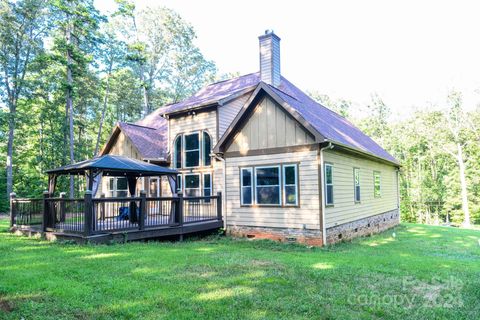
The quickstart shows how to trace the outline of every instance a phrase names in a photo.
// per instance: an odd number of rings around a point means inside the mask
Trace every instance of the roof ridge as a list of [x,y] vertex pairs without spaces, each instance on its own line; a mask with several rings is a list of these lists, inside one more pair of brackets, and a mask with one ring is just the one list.
[[204,87],[203,88],[218,84],[240,78],[249,76],[255,74],[259,73],[258,70],[257,72],[253,72],[241,75],[227,79],[218,81],[217,82],[213,82],[209,84]]
[[150,127],[129,122],[119,122],[119,124],[126,124],[124,125],[139,127],[148,129],[157,130],[159,129],[151,127]]

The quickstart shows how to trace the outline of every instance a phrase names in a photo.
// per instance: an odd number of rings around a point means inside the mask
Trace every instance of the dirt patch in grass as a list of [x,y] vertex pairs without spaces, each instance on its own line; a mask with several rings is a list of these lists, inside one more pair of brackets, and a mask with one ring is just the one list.
[[0,311],[2,311],[8,313],[12,312],[14,309],[14,304],[10,301],[9,301],[5,298],[4,297],[0,297]]

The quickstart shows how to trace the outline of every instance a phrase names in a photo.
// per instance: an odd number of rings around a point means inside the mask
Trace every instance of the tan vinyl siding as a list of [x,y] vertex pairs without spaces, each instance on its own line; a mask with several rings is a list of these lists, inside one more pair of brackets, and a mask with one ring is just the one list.
[[[344,154],[334,150],[324,150],[324,162],[329,163],[333,165],[333,191],[334,205],[326,208],[326,226],[327,228],[364,218],[370,216],[379,214],[398,208],[397,178],[396,167],[378,162]],[[355,203],[354,194],[354,168],[360,168],[360,179],[361,199],[360,203]],[[377,198],[374,197],[374,180],[373,182],[374,171],[381,172],[381,197]]]
[[260,149],[310,144],[314,142],[313,137],[302,128],[298,122],[289,115],[275,102],[269,98],[265,98],[255,107],[253,114],[244,126],[236,135],[233,142],[229,147],[227,151],[236,151],[245,152],[249,150],[256,150]]
[[[198,112],[194,115],[181,116],[169,119],[169,125],[170,129],[169,136],[169,146],[170,150],[173,150],[173,144],[176,137],[180,134],[203,131],[203,130],[208,132],[211,138],[211,145],[213,149],[217,142],[217,112],[214,110],[204,112]],[[211,160],[212,165],[208,167],[203,167],[183,169],[177,169],[181,174],[190,173],[201,173],[200,182],[200,188],[203,189],[203,173],[212,173],[213,190],[213,194],[223,189],[223,179],[222,172],[223,164],[214,159]],[[169,194],[167,188],[169,189],[168,183],[164,183],[162,186],[162,192],[166,192],[163,194]],[[172,161],[172,166],[174,165]]]
[[205,112],[198,112],[194,115],[190,115],[178,117],[173,118],[169,119],[169,126],[170,130],[169,135],[169,142],[170,150],[172,150],[173,142],[176,136],[181,133],[186,133],[198,131],[203,130],[207,130],[210,135],[212,139],[212,148],[217,143],[216,120],[216,110]]
[[221,138],[232,122],[237,115],[248,99],[251,93],[248,93],[237,98],[229,102],[222,106],[218,108],[219,116],[219,137]]
[[[226,159],[227,172],[226,199],[226,216],[227,225],[234,226],[251,226],[266,227],[289,228],[303,228],[304,224],[307,229],[319,229],[320,209],[318,183],[318,159],[317,150],[307,150],[293,153],[283,153],[267,155],[236,157]],[[266,165],[277,165],[287,163],[298,163],[299,193],[299,207],[246,207],[240,205],[240,167]]]

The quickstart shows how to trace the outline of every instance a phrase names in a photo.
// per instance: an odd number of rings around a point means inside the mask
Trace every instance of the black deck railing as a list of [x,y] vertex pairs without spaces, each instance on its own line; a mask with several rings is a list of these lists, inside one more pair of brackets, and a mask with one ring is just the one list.
[[139,197],[93,198],[91,193],[87,192],[84,198],[68,199],[63,196],[56,198],[49,197],[49,193],[45,193],[43,199],[20,199],[12,195],[11,200],[11,227],[20,228],[34,228],[41,231],[52,231],[70,233],[80,233],[86,236],[97,234],[135,230],[149,230],[159,228],[175,227],[210,221],[222,221],[222,215],[221,192],[214,196],[194,197],[184,197],[180,194],[174,197],[157,197],[147,198],[143,190]]

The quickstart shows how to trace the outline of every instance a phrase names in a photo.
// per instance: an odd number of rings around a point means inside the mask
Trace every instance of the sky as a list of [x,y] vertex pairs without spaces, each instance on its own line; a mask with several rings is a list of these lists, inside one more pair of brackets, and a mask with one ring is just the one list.
[[[314,90],[336,99],[341,98],[352,101],[356,109],[368,104],[373,93],[377,93],[392,110],[394,116],[404,116],[416,109],[445,107],[447,94],[454,89],[463,92],[465,108],[472,109],[480,102],[480,2],[476,1],[380,1],[366,0],[310,1],[304,0],[286,1],[254,0],[231,1],[209,0],[169,0],[157,1],[137,0],[136,4],[138,9],[156,6],[165,6],[175,10],[187,21],[192,24],[197,34],[196,44],[207,58],[214,61],[221,73],[238,72],[243,74],[259,71],[258,36],[271,28],[281,39],[281,74],[303,90]],[[113,0],[96,0],[96,6],[105,13],[116,9]]]

